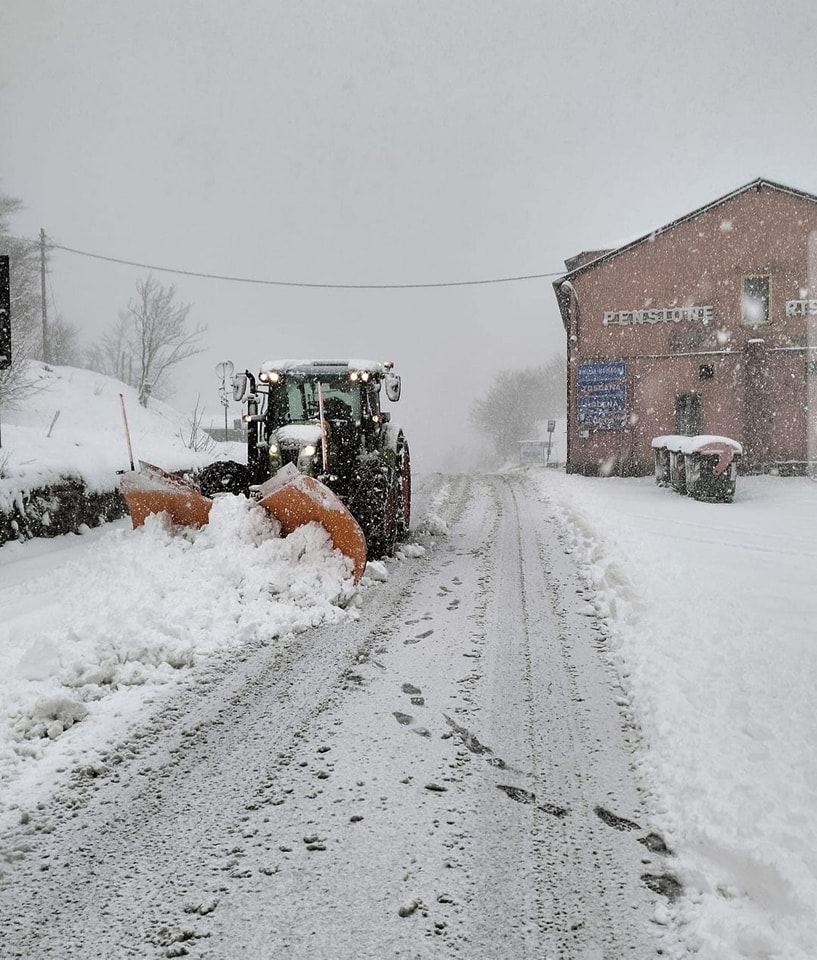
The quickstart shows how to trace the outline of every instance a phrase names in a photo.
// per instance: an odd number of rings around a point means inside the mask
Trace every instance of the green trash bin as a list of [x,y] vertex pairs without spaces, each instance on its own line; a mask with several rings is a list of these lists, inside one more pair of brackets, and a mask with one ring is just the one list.
[[687,494],[695,499],[710,501],[731,502],[735,496],[738,467],[743,451],[742,446],[739,442],[727,437],[712,435],[699,435],[692,437],[684,437],[679,445],[679,455],[684,459],[684,480]]

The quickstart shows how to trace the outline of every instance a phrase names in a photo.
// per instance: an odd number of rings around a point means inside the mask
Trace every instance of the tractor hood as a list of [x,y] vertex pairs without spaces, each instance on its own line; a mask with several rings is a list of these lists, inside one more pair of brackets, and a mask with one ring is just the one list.
[[304,423],[300,424],[289,424],[278,427],[275,432],[280,446],[287,448],[301,448],[308,445],[320,446],[322,434],[320,424],[314,423]]

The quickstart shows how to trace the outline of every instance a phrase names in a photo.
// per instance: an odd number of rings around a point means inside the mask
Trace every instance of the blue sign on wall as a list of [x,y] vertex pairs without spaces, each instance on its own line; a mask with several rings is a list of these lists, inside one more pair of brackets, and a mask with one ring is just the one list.
[[581,364],[577,367],[576,393],[577,397],[577,421],[579,425],[594,429],[620,429],[626,424],[628,416],[626,382],[626,365],[624,361],[602,361],[593,363]]
[[603,361],[590,363],[580,364],[577,369],[577,385],[580,389],[591,385],[625,380],[626,374],[626,365],[624,361]]

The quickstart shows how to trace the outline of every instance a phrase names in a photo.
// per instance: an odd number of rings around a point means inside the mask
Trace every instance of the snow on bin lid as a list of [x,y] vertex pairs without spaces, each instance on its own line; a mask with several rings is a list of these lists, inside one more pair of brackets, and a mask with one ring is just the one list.
[[705,448],[716,447],[728,447],[738,454],[743,454],[742,446],[739,442],[727,437],[715,435],[699,435],[695,436],[679,435],[666,435],[653,438],[651,442],[652,449],[665,449],[678,453],[690,454],[701,451]]
[[678,452],[686,454],[690,454],[707,450],[715,453],[715,449],[724,447],[731,448],[735,453],[742,454],[742,446],[739,442],[727,437],[715,435],[698,435],[696,436],[680,438],[682,442],[678,445]]
[[665,448],[675,450],[677,450],[679,441],[686,438],[679,435],[664,435],[653,438],[651,442],[651,446],[656,449]]

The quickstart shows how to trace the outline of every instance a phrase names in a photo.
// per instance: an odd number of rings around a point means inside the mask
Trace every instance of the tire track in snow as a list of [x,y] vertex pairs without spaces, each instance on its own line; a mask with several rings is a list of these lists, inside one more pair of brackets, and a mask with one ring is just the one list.
[[[532,501],[524,482],[512,476],[487,480],[494,488],[491,495],[502,517],[499,536],[487,556],[495,558],[484,576],[491,586],[485,612],[484,674],[474,692],[475,707],[473,723],[498,755],[526,773],[498,784],[511,798],[523,803],[528,816],[532,868],[528,881],[534,890],[533,928],[519,929],[518,951],[541,950],[549,957],[645,957],[655,953],[645,929],[652,902],[640,881],[642,848],[605,825],[595,811],[599,804],[641,813],[612,689],[615,679],[600,659],[591,624],[565,601],[572,590],[575,597],[574,573],[555,537],[555,527]],[[503,893],[476,885],[474,897],[493,901],[483,939],[502,913]],[[522,742],[514,746],[514,730],[522,731]],[[518,893],[522,904],[528,892]]]

